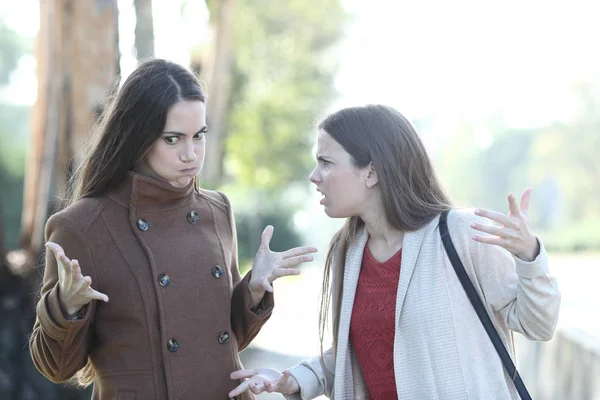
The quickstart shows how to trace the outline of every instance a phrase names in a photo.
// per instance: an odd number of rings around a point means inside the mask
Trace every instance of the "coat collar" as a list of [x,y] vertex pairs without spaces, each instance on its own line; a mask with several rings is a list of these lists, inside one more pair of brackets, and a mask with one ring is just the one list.
[[175,187],[166,182],[131,171],[129,171],[123,181],[113,190],[108,193],[108,197],[125,207],[142,208],[149,211],[161,211],[180,207],[188,204],[191,200],[190,194],[194,191],[194,182],[193,180],[186,186],[182,188]]

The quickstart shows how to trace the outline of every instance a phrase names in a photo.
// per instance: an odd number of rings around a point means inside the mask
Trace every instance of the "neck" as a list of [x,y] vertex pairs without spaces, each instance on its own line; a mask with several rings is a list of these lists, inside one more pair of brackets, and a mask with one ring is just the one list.
[[376,259],[387,259],[397,252],[402,246],[405,232],[392,227],[386,217],[382,206],[377,207],[371,207],[369,211],[360,217],[365,222],[365,227],[369,235],[368,245],[371,252]]
[[142,161],[134,166],[133,171],[142,175],[145,176],[153,178],[163,182],[167,182],[165,180],[156,174],[153,170],[148,167],[146,163]]

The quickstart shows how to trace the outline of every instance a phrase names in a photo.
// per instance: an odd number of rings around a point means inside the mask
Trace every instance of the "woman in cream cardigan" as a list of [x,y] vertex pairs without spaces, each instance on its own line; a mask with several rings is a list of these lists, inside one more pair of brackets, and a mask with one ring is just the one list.
[[[234,371],[232,379],[248,378],[230,393],[230,397],[249,391],[258,394],[265,391],[282,393],[289,399],[311,399],[323,394],[339,400],[370,399],[519,399],[516,390],[466,295],[446,254],[439,233],[439,215],[452,207],[436,176],[423,144],[409,121],[394,109],[383,106],[366,106],[341,110],[327,117],[318,127],[317,165],[309,178],[323,196],[321,202],[328,217],[348,219],[333,239],[325,263],[320,328],[322,340],[328,311],[332,311],[333,345],[318,356],[281,373],[267,368]],[[558,316],[560,296],[555,279],[549,273],[547,256],[541,241],[532,231],[527,213],[531,190],[526,190],[518,203],[512,194],[508,196],[509,214],[481,209],[453,209],[448,216],[449,231],[461,260],[509,353],[513,355],[512,332],[518,332],[532,340],[552,339]]]

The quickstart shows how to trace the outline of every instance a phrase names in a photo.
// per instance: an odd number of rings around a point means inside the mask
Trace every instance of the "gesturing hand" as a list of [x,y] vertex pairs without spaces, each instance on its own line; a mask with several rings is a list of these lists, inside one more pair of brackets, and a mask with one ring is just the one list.
[[282,373],[270,368],[260,368],[256,369],[240,370],[230,373],[230,379],[241,379],[248,378],[234,389],[227,395],[231,398],[237,396],[249,390],[255,394],[260,394],[264,392],[276,392],[284,394],[292,394],[298,392],[300,389],[296,379],[290,375],[290,372],[286,370]]
[[298,275],[301,271],[291,268],[301,263],[312,261],[313,257],[306,254],[317,252],[316,248],[307,246],[303,247],[298,247],[282,252],[274,252],[270,250],[269,245],[273,234],[274,228],[269,224],[262,233],[261,244],[255,258],[252,270],[251,278],[249,284],[250,291],[257,293],[267,291],[272,292],[273,290],[271,283],[275,280],[283,276],[294,275]]
[[88,276],[83,276],[81,270],[78,260],[70,260],[65,254],[61,246],[52,242],[47,242],[45,247],[54,254],[57,262],[59,290],[59,299],[62,310],[66,317],[70,318],[76,315],[81,308],[93,300],[100,300],[108,302],[108,297],[104,294],[97,291],[91,288],[92,279]]
[[501,246],[521,259],[525,261],[532,261],[536,258],[540,251],[539,243],[531,228],[528,212],[531,189],[526,189],[523,193],[521,197],[520,205],[517,204],[515,197],[512,193],[508,195],[509,209],[509,213],[506,215],[498,212],[482,209],[475,210],[475,214],[489,219],[503,225],[500,227],[472,222],[471,227],[479,231],[493,235],[495,236],[474,235],[473,239],[479,242]]

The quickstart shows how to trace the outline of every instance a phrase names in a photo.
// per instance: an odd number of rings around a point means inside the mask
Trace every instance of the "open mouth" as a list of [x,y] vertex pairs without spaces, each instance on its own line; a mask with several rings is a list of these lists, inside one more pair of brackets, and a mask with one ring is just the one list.
[[318,189],[317,190],[321,195],[320,205],[321,204],[323,204],[323,202],[327,196],[326,195],[325,193]]

